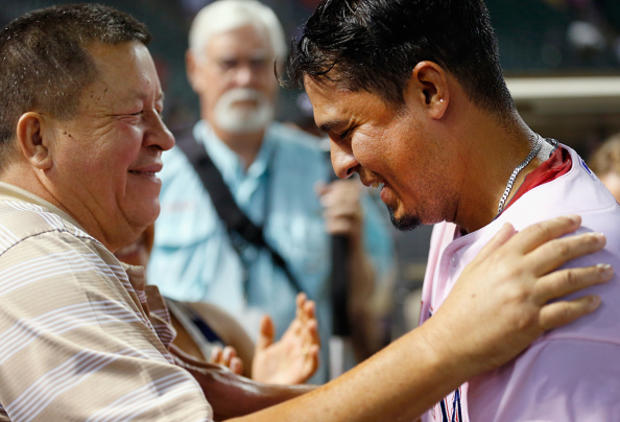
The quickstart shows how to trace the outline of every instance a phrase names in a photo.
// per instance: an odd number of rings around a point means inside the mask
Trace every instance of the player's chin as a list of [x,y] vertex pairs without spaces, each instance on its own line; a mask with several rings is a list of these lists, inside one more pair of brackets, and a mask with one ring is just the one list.
[[416,215],[405,213],[399,212],[398,210],[394,210],[388,207],[391,221],[394,227],[402,231],[408,231],[413,230],[418,227],[421,223],[420,219]]

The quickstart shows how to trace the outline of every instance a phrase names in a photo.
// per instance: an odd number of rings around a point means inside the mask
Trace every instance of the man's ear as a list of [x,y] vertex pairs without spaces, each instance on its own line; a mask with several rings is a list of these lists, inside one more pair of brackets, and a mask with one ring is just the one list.
[[188,49],[185,54],[186,70],[188,80],[193,90],[197,93],[202,92],[202,78],[200,78],[200,73],[198,68],[200,64],[198,63],[199,59],[191,49]]
[[422,61],[417,63],[413,70],[408,84],[405,90],[405,95],[414,96],[409,99],[416,99],[428,113],[430,117],[434,119],[441,119],[446,112],[450,101],[450,95],[448,82],[445,70],[433,61]]
[[28,112],[21,115],[18,121],[16,129],[16,138],[17,146],[23,157],[27,161],[34,167],[38,169],[46,170],[52,167],[52,158],[49,149],[49,143],[47,137],[43,135],[44,117],[36,112]]

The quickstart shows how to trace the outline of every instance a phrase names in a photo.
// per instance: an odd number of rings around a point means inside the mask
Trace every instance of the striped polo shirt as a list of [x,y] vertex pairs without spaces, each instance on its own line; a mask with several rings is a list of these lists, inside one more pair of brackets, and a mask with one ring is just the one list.
[[44,200],[16,187],[0,182],[0,340],[0,421],[59,421],[64,420],[102,421],[133,420],[156,421],[212,421],[213,413],[199,385],[189,372],[176,365],[167,348],[175,335],[170,323],[169,315],[156,287],[146,286],[143,268],[121,264],[103,244],[85,232],[73,218]]

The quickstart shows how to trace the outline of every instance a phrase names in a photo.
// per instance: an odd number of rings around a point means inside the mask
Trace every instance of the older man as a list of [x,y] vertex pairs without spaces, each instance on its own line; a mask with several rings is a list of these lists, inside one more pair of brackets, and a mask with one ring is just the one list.
[[157,222],[154,248],[149,268],[149,281],[155,284],[168,296],[182,300],[203,300],[217,304],[234,314],[254,336],[259,330],[259,319],[266,312],[273,317],[278,337],[295,317],[295,296],[300,288],[316,302],[322,348],[320,366],[314,383],[327,380],[329,341],[332,331],[330,232],[348,237],[348,262],[343,263],[349,275],[348,310],[354,337],[365,345],[370,334],[365,330],[372,326],[371,300],[375,283],[385,285],[391,274],[393,257],[388,219],[368,195],[360,195],[359,183],[340,181],[326,185],[332,171],[317,138],[272,121],[278,88],[274,72],[274,61],[281,63],[286,54],[286,44],[280,23],[271,9],[254,0],[218,0],[204,7],[196,16],[190,29],[187,71],[190,83],[200,99],[200,121],[187,133],[176,134],[179,145],[189,142],[205,149],[213,164],[210,170],[221,173],[223,182],[220,188],[229,190],[235,203],[250,220],[262,229],[264,241],[283,258],[288,274],[265,247],[256,245],[225,224],[217,208],[229,209],[230,205],[222,194],[204,186],[199,176],[203,165],[196,169],[190,163],[196,156],[176,148],[166,155],[162,174],[161,214]]
[[[315,122],[330,134],[332,163],[341,178],[357,172],[364,184],[380,186],[382,200],[390,209],[395,226],[406,229],[421,223],[438,223],[434,229],[422,298],[421,322],[437,313],[462,271],[483,246],[507,221],[518,228],[564,213],[582,214],[585,231],[604,232],[609,241],[604,251],[577,262],[592,265],[609,260],[620,265],[620,206],[573,150],[532,132],[518,115],[502,77],[493,30],[483,1],[376,0],[324,1],[309,20],[291,63],[291,74],[302,79],[314,108]],[[517,420],[616,420],[620,387],[620,289],[617,282],[593,290],[604,296],[605,309],[596,315],[546,335],[511,364],[461,386],[434,407],[424,420],[512,421]]]
[[[0,32],[0,92],[6,100],[0,111],[1,168],[0,181],[0,421],[127,420],[162,421],[191,420],[211,421],[214,409],[218,419],[246,413],[277,403],[311,389],[256,384],[215,367],[188,358],[169,345],[174,335],[156,288],[145,286],[142,268],[122,266],[111,252],[133,241],[157,216],[161,153],[175,143],[160,118],[163,96],[153,62],[146,47],[149,37],[144,26],[125,14],[101,5],[56,6],[29,13],[11,23]],[[576,256],[601,249],[601,237],[586,235],[544,242],[577,229],[579,218],[559,218],[517,234],[507,225],[462,277],[458,287],[429,323],[407,335],[358,369],[315,392],[240,419],[248,421],[301,420],[341,421],[395,420],[392,415],[416,415],[459,382],[507,361],[543,332],[594,310],[599,302],[595,297],[546,304],[549,300],[581,287],[605,281],[593,268],[549,273],[550,269]],[[505,271],[488,278],[489,266],[499,263]],[[552,265],[541,268],[539,264],[553,258]]]

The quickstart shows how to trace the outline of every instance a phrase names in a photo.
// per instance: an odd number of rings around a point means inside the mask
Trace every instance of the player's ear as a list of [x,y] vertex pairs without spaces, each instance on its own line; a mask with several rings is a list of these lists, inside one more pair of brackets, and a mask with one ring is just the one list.
[[435,62],[429,61],[422,61],[416,64],[412,71],[410,79],[405,90],[404,95],[411,100],[417,101],[419,105],[429,113],[429,116],[434,119],[441,119],[444,115],[448,107],[450,101],[448,80],[445,70]]

